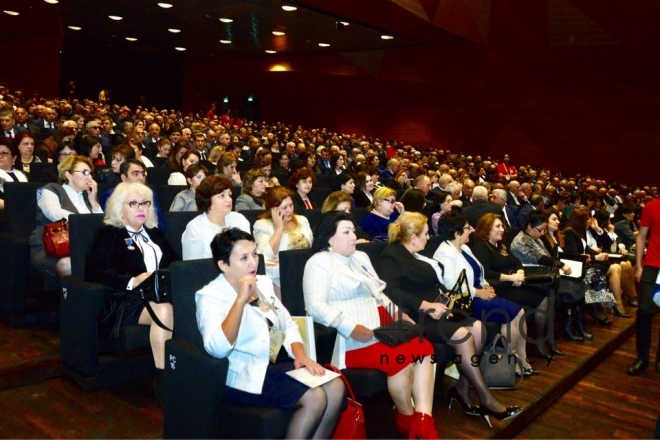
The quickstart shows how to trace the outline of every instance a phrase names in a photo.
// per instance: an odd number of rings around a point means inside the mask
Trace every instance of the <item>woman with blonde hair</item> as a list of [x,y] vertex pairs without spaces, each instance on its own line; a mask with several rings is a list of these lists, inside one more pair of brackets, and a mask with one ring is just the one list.
[[376,240],[386,240],[388,227],[397,217],[405,211],[403,204],[396,201],[396,191],[387,187],[381,187],[376,190],[373,195],[373,201],[370,207],[370,211],[360,223],[362,230],[372,238]]
[[[159,402],[162,397],[162,376],[165,364],[165,342],[172,337],[173,313],[171,303],[162,303],[146,302],[138,293],[139,288],[150,285],[149,280],[154,271],[168,267],[170,263],[180,259],[157,226],[158,221],[153,202],[153,191],[142,183],[119,183],[108,201],[104,220],[105,226],[98,230],[91,248],[85,271],[85,281],[100,283],[112,289],[105,295],[103,313],[99,317],[99,334],[103,337],[118,338],[121,326],[140,324],[150,326],[150,343],[157,372],[153,388]],[[148,306],[157,319],[153,318]],[[123,295],[115,294],[124,291]]]

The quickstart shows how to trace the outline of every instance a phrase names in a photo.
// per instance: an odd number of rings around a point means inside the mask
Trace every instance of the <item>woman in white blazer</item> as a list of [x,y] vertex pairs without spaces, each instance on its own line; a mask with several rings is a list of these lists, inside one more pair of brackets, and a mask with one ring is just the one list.
[[[378,277],[367,255],[356,250],[355,228],[350,215],[341,211],[332,211],[324,214],[316,228],[313,248],[316,252],[306,263],[303,281],[303,287],[306,311],[318,323],[337,329],[338,334],[333,355],[333,364],[341,368],[364,368],[379,369],[387,374],[388,389],[397,409],[395,421],[400,432],[409,434],[410,438],[439,438],[432,415],[434,380],[432,361],[433,347],[427,340],[417,337],[412,338],[410,342],[393,347],[382,343],[375,339],[373,329],[392,321],[392,317],[398,316],[398,309],[383,292],[385,285]],[[400,363],[394,360],[401,355],[407,361]],[[404,312],[401,319],[412,321]],[[424,360],[415,362],[413,356]]]
[[219,358],[228,358],[229,364],[225,394],[225,399],[240,405],[276,407],[294,412],[286,434],[286,438],[330,438],[333,432],[341,410],[344,397],[344,385],[340,378],[336,378],[319,387],[310,388],[287,375],[287,371],[305,367],[314,375],[324,375],[326,370],[306,355],[297,325],[291,318],[287,310],[274,294],[272,282],[265,276],[256,276],[258,260],[254,238],[249,234],[234,227],[214,237],[211,246],[214,260],[222,273],[213,281],[196,293],[197,317],[198,326],[208,353]]
[[254,224],[253,231],[259,253],[263,254],[266,260],[267,275],[271,278],[276,286],[276,292],[279,296],[280,279],[278,257],[281,250],[303,249],[311,247],[313,240],[313,235],[307,217],[295,215],[293,200],[293,192],[286,187],[273,187],[268,193],[266,200],[266,207],[265,211]]
[[500,333],[506,336],[511,348],[517,351],[522,363],[522,371],[516,371],[520,375],[530,376],[540,374],[527,362],[526,341],[522,334],[527,335],[526,321],[523,319],[524,311],[521,306],[511,301],[497,296],[495,289],[484,279],[484,268],[467,245],[470,234],[470,229],[467,217],[461,214],[451,213],[439,219],[438,230],[444,241],[440,244],[433,257],[444,266],[443,282],[447,288],[451,289],[456,283],[462,271],[465,270],[469,287],[473,300],[473,310],[475,318],[500,324]]

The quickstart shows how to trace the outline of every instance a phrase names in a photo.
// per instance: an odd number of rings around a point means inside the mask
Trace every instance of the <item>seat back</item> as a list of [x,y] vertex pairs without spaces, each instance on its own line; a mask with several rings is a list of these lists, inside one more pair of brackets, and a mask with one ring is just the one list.
[[442,242],[442,238],[436,235],[429,238],[429,239],[424,250],[420,252],[423,256],[425,256],[429,258],[433,258],[433,256],[438,248]]
[[322,215],[321,209],[314,209],[312,210],[305,210],[297,214],[301,215],[307,218],[308,221],[313,232]]
[[104,214],[74,214],[69,216],[71,261],[72,276],[80,280],[84,280],[85,276],[85,267],[90,248],[98,229],[103,226],[103,222]]
[[147,171],[148,173],[147,181],[150,186],[157,185],[167,185],[170,174],[179,170],[171,168],[150,167]]
[[5,214],[8,230],[15,236],[19,238],[28,238],[34,229],[36,222],[37,202],[36,197],[37,189],[44,185],[43,183],[31,182],[6,182],[4,185],[5,209]]
[[281,291],[283,303],[292,316],[306,316],[303,289],[303,279],[305,264],[314,253],[311,249],[300,249],[298,250],[288,250],[279,253]]
[[203,341],[197,325],[195,296],[196,292],[218,276],[219,270],[212,259],[194,260],[175,262],[170,265],[172,294],[172,303],[175,323],[175,337],[184,339],[198,346],[203,348]]
[[200,214],[199,212],[193,211],[186,211],[182,212],[164,212],[165,231],[164,232],[167,240],[172,247],[180,257],[182,254],[182,246],[181,237],[187,226],[190,221]]
[[174,199],[179,192],[180,192],[187,188],[185,186],[171,185],[150,185],[150,187],[154,192],[158,198],[163,213],[168,212],[171,206]]
[[254,225],[254,223],[257,221],[257,217],[264,213],[266,211],[264,210],[243,210],[245,211],[240,211],[240,214],[244,215],[250,224],[251,230],[252,232]]
[[385,241],[375,241],[373,242],[365,243],[361,243],[356,246],[357,250],[365,252],[368,256],[373,266],[375,267],[375,264],[378,258],[388,243]]
[[314,206],[318,208],[322,208],[323,203],[328,196],[333,190],[328,187],[320,187],[316,186],[318,187],[313,188],[311,192],[308,194],[308,198],[310,199]]

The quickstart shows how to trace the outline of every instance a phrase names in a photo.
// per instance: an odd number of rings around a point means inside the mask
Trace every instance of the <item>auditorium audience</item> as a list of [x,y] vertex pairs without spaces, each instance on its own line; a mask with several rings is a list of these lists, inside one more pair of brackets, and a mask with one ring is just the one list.
[[175,197],[170,207],[170,212],[197,211],[197,204],[195,198],[195,193],[199,185],[209,174],[208,170],[204,167],[198,164],[193,164],[188,167],[185,173],[186,180],[188,184],[188,188],[178,193]]
[[242,193],[236,200],[235,211],[254,210],[265,210],[265,202],[264,197],[268,186],[267,179],[268,178],[267,174],[260,169],[256,168],[247,171],[243,178]]
[[396,201],[396,191],[390,188],[383,187],[376,190],[373,196],[373,202],[369,208],[369,212],[363,219],[360,224],[361,228],[367,235],[373,239],[382,241],[387,239],[388,227],[397,217],[405,211],[404,205]]

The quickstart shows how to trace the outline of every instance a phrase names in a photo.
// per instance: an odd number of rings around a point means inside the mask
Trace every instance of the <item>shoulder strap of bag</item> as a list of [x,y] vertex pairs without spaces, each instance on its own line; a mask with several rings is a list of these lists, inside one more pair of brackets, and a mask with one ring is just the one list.
[[173,330],[164,325],[157,316],[150,304],[148,300],[147,300],[143,298],[142,299],[149,314],[154,322],[160,327],[168,331],[173,332]]
[[330,364],[325,364],[324,367],[339,374],[346,387],[350,399],[356,404],[361,406],[361,404],[360,404],[356,401],[354,393],[350,384],[343,373],[337,368],[334,365]]

